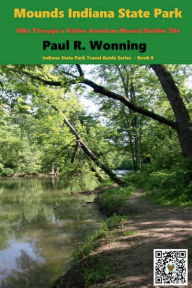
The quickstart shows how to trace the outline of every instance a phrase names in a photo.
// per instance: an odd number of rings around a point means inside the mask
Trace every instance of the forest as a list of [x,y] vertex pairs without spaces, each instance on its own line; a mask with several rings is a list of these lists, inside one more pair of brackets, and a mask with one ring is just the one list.
[[[147,175],[149,176],[148,182],[155,181],[156,176],[162,177],[162,181],[173,186],[175,190],[172,196],[165,194],[175,199],[179,197],[190,198],[190,188],[191,174],[190,165],[192,153],[192,132],[190,116],[191,112],[191,65],[153,65],[152,67],[131,65],[127,66],[121,65],[93,65],[84,67],[85,72],[80,65],[59,65],[25,66],[1,65],[1,98],[0,175],[5,176],[17,176],[55,173],[61,175],[68,173],[77,173],[83,170],[93,172],[101,179],[107,175],[117,182],[121,182],[113,173],[113,169],[129,169],[137,171],[136,175],[141,178]],[[88,110],[85,106],[84,102],[88,104]],[[173,185],[174,178],[176,183]]]
[[[135,191],[142,191],[142,198],[152,205],[170,205],[179,209],[191,206],[192,200],[192,101],[192,65],[53,65],[0,65],[0,67],[0,172],[0,179],[28,177],[45,177],[49,176],[70,179],[84,175],[94,176],[98,180],[100,209],[111,219],[101,229],[100,233],[108,238],[111,227],[124,223],[128,213],[125,203],[129,197],[133,197]],[[96,276],[91,270],[86,279],[86,285],[72,284],[66,287],[86,287],[101,280],[108,281],[108,276],[103,275],[101,271]],[[85,259],[92,249],[96,249],[93,243],[98,235],[88,245],[79,250],[77,258]],[[116,170],[125,170],[130,172],[121,177],[117,174]],[[76,272],[72,271],[67,277],[70,282]],[[61,279],[55,287],[65,287]],[[143,209],[150,210],[156,210],[143,204]],[[110,188],[101,193],[100,189],[105,186]],[[130,237],[131,233],[124,231],[124,237]],[[174,207],[170,213],[178,215]],[[116,287],[133,287],[131,286],[122,286],[118,283]]]

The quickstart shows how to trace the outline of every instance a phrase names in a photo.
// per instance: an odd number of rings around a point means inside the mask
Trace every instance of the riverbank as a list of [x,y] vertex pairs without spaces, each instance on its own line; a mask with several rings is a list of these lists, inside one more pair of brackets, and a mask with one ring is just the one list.
[[0,179],[5,179],[9,178],[7,179],[16,178],[35,178],[50,177],[56,177],[56,175],[46,174],[40,173],[38,174],[20,174],[6,175],[4,176],[0,175]]
[[40,287],[45,288],[51,287],[53,283],[59,276],[68,271],[70,260],[74,251],[84,244],[94,232],[100,227],[99,225],[103,219],[97,208],[92,203],[95,196],[90,194],[86,195],[77,192],[86,190],[88,194],[99,185],[94,176],[86,174],[79,177],[63,178],[52,177],[12,178],[1,179],[0,184],[0,224],[0,288],[19,288],[23,287],[34,288]]
[[[63,276],[56,281],[52,288],[56,288],[111,287],[153,287],[153,265],[152,261],[153,255],[153,249],[161,249],[166,248],[173,249],[189,249],[189,261],[191,261],[192,242],[191,240],[192,230],[191,226],[192,222],[192,209],[189,207],[184,208],[168,207],[150,203],[142,198],[143,194],[141,190],[134,190],[133,186],[123,187],[109,189],[103,193],[99,192],[95,202],[99,209],[108,217],[99,230],[74,256],[74,266]],[[191,277],[192,271],[189,264],[189,277]]]

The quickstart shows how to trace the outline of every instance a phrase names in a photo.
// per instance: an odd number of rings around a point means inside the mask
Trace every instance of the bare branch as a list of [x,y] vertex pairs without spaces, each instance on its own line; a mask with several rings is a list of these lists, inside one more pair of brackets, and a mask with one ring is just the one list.
[[84,73],[80,65],[78,64],[76,64],[76,66],[81,77],[84,77]]
[[[130,102],[128,98],[124,96],[120,95],[105,88],[88,79],[84,78],[82,79],[81,79],[80,83],[85,84],[93,89],[95,93],[98,93],[108,97],[109,98],[114,99],[121,102],[122,103],[130,109],[138,113],[148,117],[157,121],[173,128],[176,129],[176,124],[175,122],[170,120],[151,111],[149,111],[145,109]],[[62,86],[62,82],[60,81],[49,81],[39,76],[31,74],[31,73],[24,71],[23,72],[24,74],[32,79],[38,80],[39,81],[47,85],[54,86]],[[75,80],[71,80],[71,84],[76,84]],[[73,78],[78,78],[77,76],[70,74],[70,76],[75,77]],[[63,73],[68,74],[68,73],[64,71]]]
[[157,121],[173,128],[176,129],[176,124],[175,122],[170,120],[151,111],[149,111],[141,107],[135,105],[129,101],[126,97],[115,93],[104,88],[104,87],[97,84],[88,79],[84,79],[82,82],[87,85],[93,88],[93,89],[95,93],[99,93],[110,98],[117,100],[123,103],[130,109],[138,113],[151,118]]

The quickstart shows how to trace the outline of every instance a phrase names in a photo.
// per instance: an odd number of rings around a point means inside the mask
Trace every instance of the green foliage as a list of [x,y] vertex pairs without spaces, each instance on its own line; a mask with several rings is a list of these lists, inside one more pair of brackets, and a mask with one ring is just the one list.
[[39,151],[39,147],[35,144],[31,143],[26,135],[21,135],[22,131],[20,126],[12,124],[12,121],[4,119],[3,126],[1,126],[0,145],[0,175],[5,176],[21,175],[30,174],[36,174],[40,171],[41,167],[41,161],[40,159],[41,155],[41,151]]
[[[63,74],[64,70],[76,74],[76,67],[72,65],[15,65],[0,65],[1,76],[0,97],[0,127],[1,131],[0,140],[0,175],[4,176],[49,173],[53,170],[61,175],[73,173],[81,173],[81,170],[88,172],[91,167],[91,161],[85,156],[83,151],[79,149],[74,162],[71,161],[76,144],[76,140],[64,123],[64,117],[68,118],[100,161],[113,169],[139,169],[143,165],[145,175],[150,174],[148,189],[161,186],[169,188],[174,185],[174,191],[166,191],[165,197],[172,199],[171,193],[175,191],[175,198],[178,198],[179,189],[183,190],[179,184],[175,185],[174,179],[185,173],[184,179],[179,180],[184,186],[186,196],[182,200],[185,201],[190,193],[190,184],[186,187],[188,169],[181,162],[181,150],[177,132],[165,125],[159,125],[159,123],[130,110],[122,103],[96,93],[90,92],[81,84],[81,77],[71,86],[71,77]],[[97,83],[103,85],[108,89],[125,96],[134,104],[154,112],[171,120],[175,119],[174,113],[155,73],[146,66],[128,65],[96,65],[87,77],[95,79]],[[187,109],[191,116],[192,110],[191,98],[192,92],[189,83],[191,78],[192,70],[192,65],[167,65],[178,86]],[[110,209],[117,209],[123,203],[124,192],[120,197],[118,193],[112,192],[111,201],[107,200],[107,195],[103,195],[103,204],[107,207],[107,201],[112,203]],[[97,114],[90,115],[82,105],[82,95],[95,102],[98,109]],[[61,81],[61,87],[49,86],[35,79],[38,77],[51,81]],[[27,76],[28,72],[34,75],[33,79]],[[148,167],[143,164],[150,160]],[[177,173],[177,168],[181,163],[181,168]],[[176,169],[172,169],[174,165]]]
[[128,219],[127,215],[118,215],[114,214],[101,223],[101,225],[99,229],[95,231],[95,233],[89,238],[87,242],[78,249],[73,255],[72,259],[73,263],[77,263],[88,256],[88,255],[99,247],[99,240],[102,239],[109,239],[111,236],[113,232],[113,228],[120,226],[122,229],[123,227],[123,223]]
[[[104,240],[109,241],[113,241],[114,236],[116,232],[116,228],[124,229],[124,224],[128,219],[127,215],[118,215],[114,214],[101,223],[101,226],[99,230],[95,231],[94,235],[90,237],[88,241],[76,251],[73,255],[73,263],[78,263],[82,260],[86,258],[89,264],[87,269],[87,267],[83,269],[84,284],[86,288],[90,285],[96,285],[97,283],[104,282],[108,280],[112,277],[113,273],[113,263],[109,263],[104,256],[97,255],[93,255],[92,252],[96,250],[100,245],[100,241],[103,242]],[[132,231],[122,231],[122,236],[129,236],[133,235],[138,232]]]
[[134,169],[133,164],[131,160],[132,159],[123,159],[120,165],[117,165],[116,169],[119,170],[133,170]]
[[83,273],[84,279],[85,287],[89,287],[89,285],[95,285],[100,282],[105,282],[109,280],[112,277],[113,273],[113,265],[106,260],[102,257],[101,256],[97,256],[92,259],[90,265],[91,263],[90,268],[84,269]]
[[[101,162],[106,164],[113,169],[126,169],[143,170],[125,176],[127,186],[110,189],[103,192],[98,199],[101,207],[107,215],[113,215],[102,223],[100,228],[74,256],[76,262],[88,256],[93,251],[98,248],[100,239],[111,239],[116,226],[123,228],[128,216],[123,216],[129,196],[135,191],[135,187],[142,188],[145,192],[145,197],[153,202],[163,204],[192,205],[192,180],[191,161],[183,159],[177,133],[171,128],[138,113],[133,112],[122,103],[98,93],[92,92],[81,85],[81,76],[76,79],[67,75],[77,73],[75,65],[0,65],[1,79],[0,96],[0,176],[23,176],[27,174],[34,175],[40,173],[56,172],[60,175],[68,176],[68,187],[65,187],[66,191],[73,192],[69,174],[83,174],[92,175],[90,171],[93,164],[80,148],[73,163],[72,158],[76,144],[76,139],[64,122],[65,116],[72,123],[83,139]],[[95,78],[97,83],[103,85],[108,89],[124,96],[133,104],[175,121],[175,116],[168,99],[155,73],[148,66],[126,65],[97,65],[87,78]],[[192,92],[190,84],[192,72],[192,65],[169,65],[168,67],[179,89],[189,115],[192,116]],[[103,280],[107,282],[112,272],[112,267],[101,258],[96,257],[93,267],[83,271],[85,286],[94,285]],[[38,217],[40,203],[48,201],[40,193],[41,189],[36,189],[36,199],[30,199],[30,193],[26,194],[23,214],[16,215],[12,209],[5,215],[11,220],[23,216],[30,222]],[[98,110],[97,114],[89,115],[82,105],[82,96],[88,98],[97,105]],[[35,79],[39,77],[48,81],[61,81],[61,87],[48,86]],[[42,208],[45,219],[54,212],[43,205]],[[86,190],[88,180],[85,179],[81,186],[76,177],[76,187]],[[136,231],[122,231],[122,236],[131,236]],[[112,184],[107,178],[100,186],[101,187]],[[28,73],[33,73],[33,79],[27,76]],[[97,185],[95,180],[93,190]],[[68,74],[63,76],[65,70]],[[98,175],[101,171],[97,168]]]
[[127,176],[127,180],[136,186],[136,187],[144,189],[145,193],[145,197],[150,201],[160,204],[171,205],[171,204],[178,205],[192,205],[192,182],[191,161],[187,160],[181,161],[177,165],[169,167],[169,169],[165,169],[153,171],[153,166],[149,165],[143,172],[137,173],[133,173]]
[[98,189],[103,190],[104,188],[111,187],[113,185],[113,181],[112,183],[111,179],[107,178],[108,179],[104,179],[102,182],[101,184],[100,182],[100,186],[99,184]]
[[14,172],[14,170],[10,168],[6,168],[2,167],[0,170],[1,176],[13,176]]
[[122,235],[125,236],[131,236],[139,233],[140,232],[129,230],[125,230],[127,231],[122,231]]
[[99,198],[99,202],[101,207],[105,212],[106,213],[111,215],[116,212],[121,210],[126,203],[127,199],[128,201],[129,196],[133,194],[135,190],[134,186],[130,185],[129,186],[113,188],[103,192],[100,196]]
[[119,215],[113,214],[113,215],[109,217],[106,221],[107,221],[107,224],[110,229],[117,226],[117,225],[123,227],[124,222],[127,221],[128,217],[126,214],[126,216],[124,215]]
[[76,263],[88,256],[91,252],[98,248],[99,244],[98,238],[99,239],[108,237],[109,233],[109,228],[106,221],[102,221],[100,229],[96,230],[94,234],[90,237],[86,243],[79,248],[79,250],[74,253],[72,259],[73,262]]

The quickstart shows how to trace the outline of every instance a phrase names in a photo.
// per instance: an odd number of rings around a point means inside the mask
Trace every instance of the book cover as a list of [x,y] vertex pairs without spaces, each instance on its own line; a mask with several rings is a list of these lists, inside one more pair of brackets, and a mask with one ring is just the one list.
[[192,249],[191,235],[192,211],[192,121],[192,74],[190,38],[191,34],[191,4],[184,1],[121,0],[104,2],[100,0],[95,2],[85,1],[29,1],[3,2],[0,13],[1,30],[0,63],[0,232],[0,287],[5,288],[38,288],[123,287],[192,287],[191,277]]

